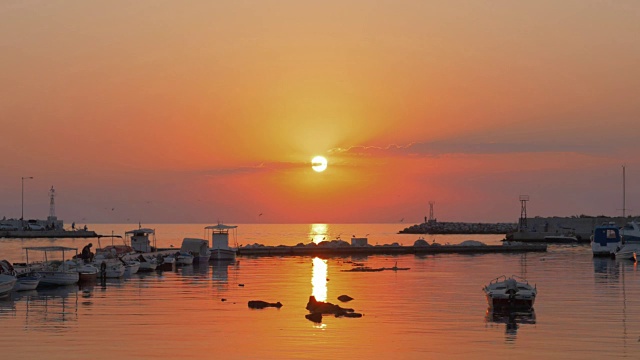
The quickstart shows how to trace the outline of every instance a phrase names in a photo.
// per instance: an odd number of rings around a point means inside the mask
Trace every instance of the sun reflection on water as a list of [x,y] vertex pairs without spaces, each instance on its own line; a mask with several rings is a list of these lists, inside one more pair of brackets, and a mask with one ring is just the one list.
[[318,301],[326,301],[327,297],[327,261],[316,257],[313,259],[312,280],[311,278],[312,288],[312,294],[316,299]]

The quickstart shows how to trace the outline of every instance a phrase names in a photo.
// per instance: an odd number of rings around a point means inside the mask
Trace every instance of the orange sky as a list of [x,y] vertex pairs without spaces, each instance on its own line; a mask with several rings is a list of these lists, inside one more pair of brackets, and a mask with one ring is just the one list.
[[[515,222],[520,214],[519,194],[530,194],[529,216],[620,215],[622,204],[622,164],[627,166],[627,206],[632,214],[640,213],[640,146],[637,138],[640,134],[640,36],[640,3],[632,1],[522,1],[326,1],[314,3],[293,1],[148,1],[133,2],[39,1],[4,1],[0,3],[0,145],[3,156],[0,178],[0,216],[21,216],[21,176],[34,176],[25,182],[25,218],[44,218],[48,212],[47,190],[53,185],[58,190],[57,215],[68,222],[178,222],[279,223],[420,222],[428,213],[428,201],[435,201],[436,216],[440,221]],[[327,171],[315,174],[309,165],[313,155],[324,155],[330,161]]]

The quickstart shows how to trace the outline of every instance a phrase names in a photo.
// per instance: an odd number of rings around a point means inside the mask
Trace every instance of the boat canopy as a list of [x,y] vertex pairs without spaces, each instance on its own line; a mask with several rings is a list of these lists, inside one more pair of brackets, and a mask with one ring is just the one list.
[[144,228],[138,228],[140,229],[136,229],[125,232],[125,235],[129,234],[133,234],[142,233],[147,235],[150,234],[155,234],[155,230],[154,229]]
[[595,227],[593,241],[601,245],[601,246],[605,246],[609,243],[615,243],[620,242],[621,238],[619,229],[615,226],[611,225],[607,225],[603,226]]
[[227,230],[237,228],[237,226],[232,225],[216,224],[218,225],[204,227],[206,228],[204,229],[215,230]]
[[182,244],[180,251],[183,252],[190,252],[195,255],[200,256],[206,254],[209,246],[209,241],[203,239],[189,238],[184,238]]
[[66,247],[60,246],[44,246],[42,247],[23,247],[24,250],[47,251],[77,251],[77,248]]

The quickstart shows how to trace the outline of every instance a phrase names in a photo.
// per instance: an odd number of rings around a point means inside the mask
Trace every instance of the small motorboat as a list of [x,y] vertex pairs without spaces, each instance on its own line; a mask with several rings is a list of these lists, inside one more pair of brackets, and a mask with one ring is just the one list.
[[8,295],[13,289],[16,282],[17,282],[17,278],[15,276],[7,274],[1,273],[0,274],[0,297],[4,297]]
[[158,263],[157,259],[154,257],[146,257],[142,254],[140,254],[134,259],[140,263],[140,265],[138,271],[139,272],[148,272],[156,270]]
[[525,310],[532,309],[537,295],[537,288],[529,284],[527,280],[517,277],[513,275],[508,278],[503,275],[494,279],[487,285],[483,289],[487,298],[488,304],[491,309]]
[[14,286],[14,291],[24,291],[35,290],[38,286],[40,282],[41,277],[38,273],[34,272],[29,272],[16,275],[17,281]]
[[190,265],[194,263],[194,256],[191,254],[187,252],[180,252],[175,255],[176,263],[178,265]]
[[614,222],[608,224],[604,224],[596,227],[590,241],[592,250],[593,256],[611,256],[619,247],[621,243],[621,235],[619,229]]

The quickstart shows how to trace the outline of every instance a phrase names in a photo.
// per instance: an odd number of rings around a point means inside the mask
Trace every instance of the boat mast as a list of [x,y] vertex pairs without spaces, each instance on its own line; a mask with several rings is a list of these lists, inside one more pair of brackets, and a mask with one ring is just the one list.
[[622,166],[623,174],[623,205],[622,210],[623,218],[626,218],[626,193],[625,174],[625,165]]

